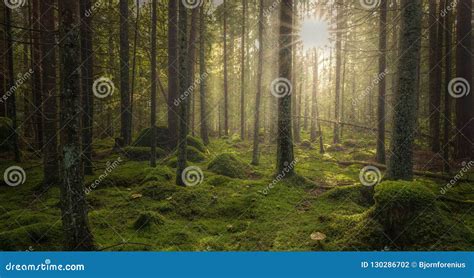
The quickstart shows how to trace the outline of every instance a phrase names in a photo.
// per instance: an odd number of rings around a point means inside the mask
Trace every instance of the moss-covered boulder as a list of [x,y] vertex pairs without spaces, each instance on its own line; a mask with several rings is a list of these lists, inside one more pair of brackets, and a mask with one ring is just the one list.
[[[123,147],[122,151],[125,157],[130,160],[137,161],[145,161],[150,160],[151,156],[151,151],[149,147],[142,147],[128,146],[124,148]],[[157,147],[156,152],[156,157],[158,158],[163,157],[167,154],[166,153],[163,149]]]
[[234,154],[224,153],[217,156],[209,163],[208,168],[211,172],[221,175],[233,178],[238,178],[242,179],[246,177],[251,173],[251,169],[249,165],[236,157]]
[[[156,137],[157,147],[161,148],[162,149],[169,149],[170,147],[170,142],[169,131],[167,127],[156,127]],[[136,139],[133,143],[132,145],[138,147],[151,147],[152,140],[151,129],[152,128],[146,128],[141,131]]]
[[204,144],[201,139],[188,135],[187,138],[187,142],[188,146],[191,146],[195,148],[201,152],[206,152],[206,148]]
[[155,225],[160,225],[164,224],[164,218],[159,214],[155,212],[146,211],[139,214],[138,218],[134,221],[133,228],[137,231],[142,231],[147,229]]
[[188,146],[187,149],[187,160],[193,162],[198,163],[204,161],[206,158],[204,154],[196,148],[191,146]]
[[8,151],[12,149],[12,141],[7,139],[11,136],[12,131],[12,123],[11,119],[4,117],[0,117],[0,152],[4,152]]
[[6,231],[0,233],[0,250],[5,251],[23,251],[31,249],[37,251],[45,250],[46,251],[59,250],[63,244],[61,223],[56,222],[40,223],[33,224]]

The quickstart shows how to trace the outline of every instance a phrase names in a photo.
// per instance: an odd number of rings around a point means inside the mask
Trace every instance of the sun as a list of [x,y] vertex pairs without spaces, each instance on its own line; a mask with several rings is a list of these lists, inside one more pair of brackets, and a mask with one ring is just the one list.
[[309,50],[315,48],[321,48],[329,45],[330,43],[329,24],[325,21],[319,18],[313,17],[306,17],[303,21],[301,26],[300,33],[301,40],[303,44],[305,50]]

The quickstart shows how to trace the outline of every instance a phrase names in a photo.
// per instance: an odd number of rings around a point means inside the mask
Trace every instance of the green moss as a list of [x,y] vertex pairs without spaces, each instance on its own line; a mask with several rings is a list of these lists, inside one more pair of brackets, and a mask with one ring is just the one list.
[[[128,146],[122,149],[124,153],[124,154],[128,159],[136,161],[149,161],[151,157],[151,151],[149,147],[138,147]],[[163,149],[157,147],[156,152],[156,157],[158,158],[163,157],[167,154],[166,153]]]
[[229,177],[218,175],[214,176],[211,176],[208,180],[207,178],[207,183],[214,186],[221,186],[226,184],[230,182],[231,180]]
[[306,140],[302,140],[300,144],[301,148],[306,149],[313,149],[312,144],[310,141],[305,139]]
[[141,213],[140,214],[136,220],[133,225],[133,227],[136,231],[145,230],[155,225],[163,225],[164,223],[164,218],[159,214],[155,212],[146,211]]
[[144,181],[144,182],[161,181],[159,182],[171,181],[174,177],[174,172],[169,168],[165,166],[159,166],[158,164],[158,166],[154,168],[150,167],[145,170],[146,174]]
[[44,250],[61,250],[63,245],[62,238],[61,222],[55,221],[57,222],[42,223],[38,223],[21,227],[8,231],[0,233],[0,250],[7,251],[22,251],[30,249],[37,251]]
[[206,150],[206,148],[204,144],[201,139],[188,135],[187,140],[188,147],[189,146],[191,146],[195,148],[201,152],[205,152]]
[[224,153],[217,156],[209,163],[208,168],[211,171],[217,174],[227,176],[233,178],[238,178],[242,179],[246,177],[251,171],[250,166],[246,163],[242,161],[232,154]]
[[181,190],[183,190],[179,187],[174,185],[161,184],[151,183],[147,183],[141,191],[140,191],[142,195],[150,198],[154,200],[164,200],[171,197],[177,192]]
[[[169,149],[170,143],[169,135],[169,131],[168,128],[164,127],[156,127],[156,138],[157,146],[160,148],[165,149]],[[140,147],[151,147],[152,139],[151,132],[151,128],[144,128],[139,134],[137,138],[133,144],[133,146]]]
[[188,146],[187,149],[187,160],[196,163],[204,161],[206,158],[204,154],[194,147],[190,146]]

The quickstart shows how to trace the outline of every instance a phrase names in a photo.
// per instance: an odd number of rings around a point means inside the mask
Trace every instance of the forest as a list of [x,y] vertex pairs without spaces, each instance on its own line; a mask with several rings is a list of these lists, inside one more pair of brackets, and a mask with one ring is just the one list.
[[474,41],[473,0],[72,0],[5,0],[0,3],[0,217],[0,251],[438,251],[474,251],[474,122],[473,63]]

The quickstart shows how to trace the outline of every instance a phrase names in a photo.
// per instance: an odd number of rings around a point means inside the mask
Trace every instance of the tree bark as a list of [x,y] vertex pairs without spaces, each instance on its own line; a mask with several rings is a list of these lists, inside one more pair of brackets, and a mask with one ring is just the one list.
[[340,127],[339,123],[340,119],[340,105],[341,83],[341,79],[342,49],[342,23],[343,17],[342,13],[343,9],[343,2],[338,0],[337,5],[337,24],[336,45],[336,64],[335,97],[335,108],[334,113],[336,122],[334,126],[333,143],[336,144],[340,143]]
[[[294,167],[287,167],[294,162],[291,110],[291,87],[289,92],[278,99],[278,115],[277,150],[277,172],[280,173],[285,172],[287,177],[294,175]],[[279,44],[279,77],[288,80],[291,85],[292,71],[292,32],[294,31],[293,26],[293,0],[282,0],[280,7]]]
[[402,10],[401,17],[402,24],[401,37],[401,47],[404,51],[400,58],[398,70],[399,74],[398,91],[395,97],[395,111],[391,144],[391,148],[392,154],[390,158],[387,174],[389,179],[398,180],[411,180],[413,177],[413,147],[416,119],[417,89],[417,74],[419,65],[421,41],[421,17],[422,13],[421,0],[401,0],[401,6]]
[[[443,26],[445,43],[444,62],[445,70],[445,74],[444,78],[445,82],[444,93],[444,117],[443,130],[444,128],[443,137],[443,168],[444,172],[449,173],[450,171],[450,166],[449,162],[450,158],[450,152],[451,124],[452,116],[451,107],[452,103],[447,84],[451,81],[452,77],[452,56],[451,52],[453,51],[452,42],[452,30],[451,13],[447,13],[445,17],[442,18],[443,22]],[[451,1],[448,1],[443,0],[444,4],[444,8],[447,8]]]
[[241,77],[240,108],[240,135],[242,140],[245,140],[245,70],[246,72],[245,63],[245,59],[246,25],[247,2],[248,0],[242,0],[243,9],[242,10],[242,32],[241,37],[242,35],[241,42]]
[[[259,20],[258,25],[258,40],[259,44],[258,55],[257,81],[255,107],[254,129],[253,136],[253,142],[252,165],[259,165],[259,158],[260,150],[259,152],[260,134],[260,111],[262,90],[263,66],[264,41],[263,40],[264,24],[263,20]],[[264,4],[263,0],[259,0],[259,18],[262,19],[263,15]]]
[[[379,84],[378,101],[378,116],[377,123],[378,127],[377,138],[377,142],[376,159],[378,163],[386,164],[385,163],[386,158],[385,153],[385,110],[386,82],[385,77],[380,80]],[[387,37],[387,0],[381,0],[380,7],[380,20],[379,49],[380,53],[379,60],[379,77],[386,71],[386,59]]]
[[203,4],[200,9],[200,62],[199,60],[200,68],[200,75],[202,79],[200,85],[200,118],[201,122],[200,131],[200,135],[205,145],[209,144],[208,124],[207,105],[207,79],[206,56],[206,22],[205,5]]
[[179,83],[178,78],[179,71],[178,70],[178,5],[178,0],[169,0],[168,7],[168,125],[170,141],[170,148],[176,148],[178,140],[178,107],[174,103],[178,96]]
[[31,25],[34,30],[30,30],[30,35],[32,39],[31,56],[33,74],[32,77],[32,89],[34,108],[33,116],[34,118],[35,139],[38,150],[43,150],[43,131],[42,104],[43,100],[42,91],[42,69],[41,65],[42,61],[40,39],[41,34],[36,31],[41,29],[40,19],[40,0],[33,0],[31,9],[32,21]]
[[227,54],[228,56],[227,45],[227,11],[226,13],[227,5],[227,1],[223,0],[223,25],[224,30],[223,39],[223,46],[224,74],[224,128],[224,135],[227,136],[229,135],[228,103],[228,63],[227,58],[228,60]]
[[60,17],[61,57],[62,76],[61,89],[61,102],[63,106],[61,110],[61,125],[63,129],[62,138],[62,162],[63,180],[61,188],[61,203],[63,227],[65,232],[65,246],[66,250],[82,251],[94,249],[93,237],[90,231],[88,222],[87,207],[83,185],[84,181],[84,176],[82,166],[81,145],[80,132],[81,134],[80,83],[80,32],[79,28],[80,24],[80,17],[79,2],[74,0],[59,0]]
[[[157,61],[156,57],[157,53],[156,37],[157,29],[157,21],[156,0],[152,0],[152,4],[151,33],[151,91],[151,134],[152,138],[156,138],[156,105],[157,107],[156,99],[157,83],[156,85],[157,75],[157,71],[156,69],[157,65]],[[151,145],[151,154],[150,167],[156,167],[156,148],[157,144],[156,140],[152,140]]]
[[314,52],[313,77],[312,88],[311,109],[311,120],[310,139],[313,143],[314,142],[318,139],[317,120],[317,95],[319,79],[318,72],[318,53],[316,49]]
[[131,103],[129,81],[130,83],[129,72],[129,32],[128,28],[129,20],[129,13],[128,0],[120,0],[119,4],[120,6],[120,76],[121,104],[121,137],[123,140],[124,145],[129,145],[131,142],[131,124],[132,120],[131,109]]

